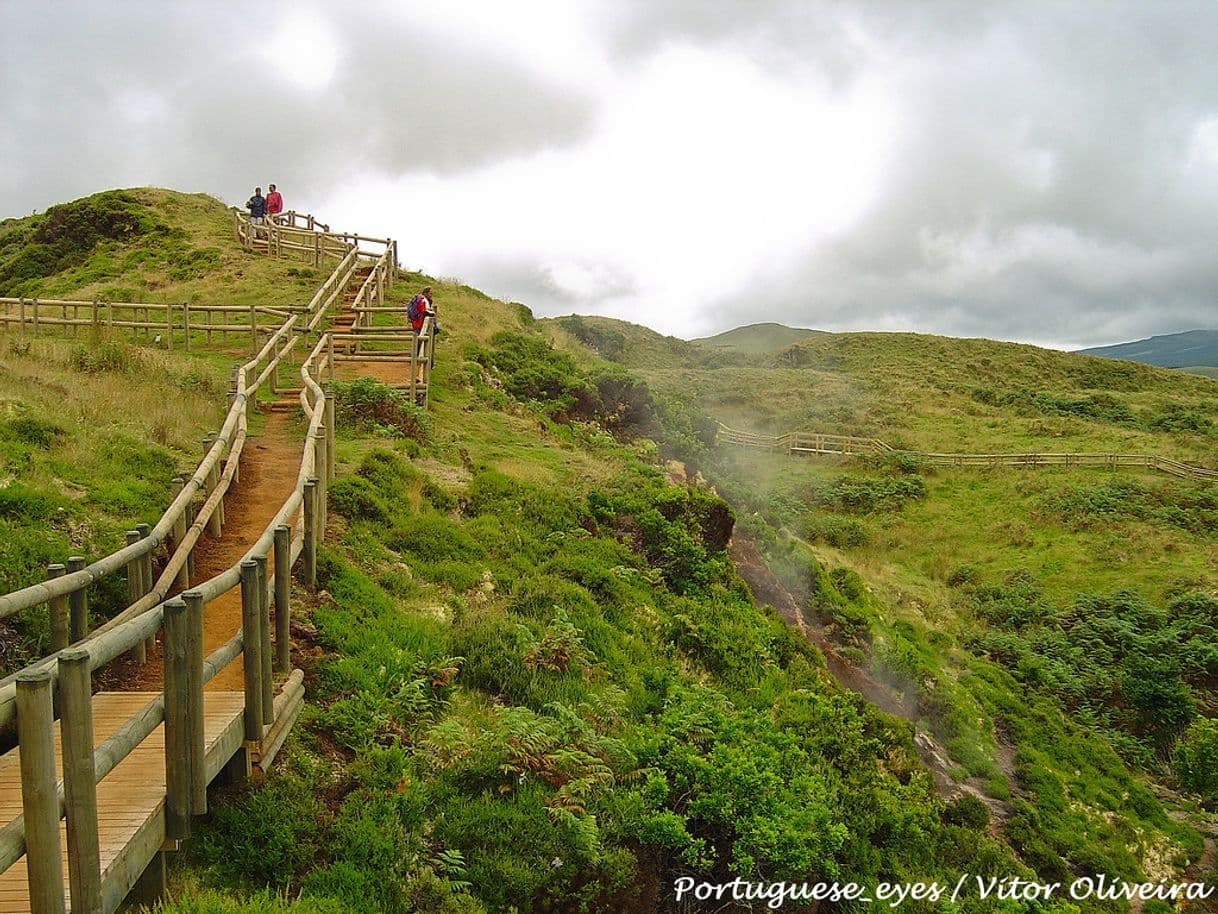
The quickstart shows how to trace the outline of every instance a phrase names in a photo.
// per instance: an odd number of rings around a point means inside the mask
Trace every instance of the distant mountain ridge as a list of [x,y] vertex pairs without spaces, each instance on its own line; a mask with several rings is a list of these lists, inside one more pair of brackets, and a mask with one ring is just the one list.
[[1124,359],[1167,368],[1190,368],[1207,366],[1212,367],[1218,366],[1218,330],[1197,329],[1178,333],[1159,335],[1140,340],[1108,346],[1081,349],[1078,353],[1110,358]]
[[803,328],[796,328],[772,322],[762,322],[734,328],[710,337],[694,339],[689,342],[715,349],[729,349],[744,353],[757,354],[781,349],[813,336],[824,335],[826,331]]

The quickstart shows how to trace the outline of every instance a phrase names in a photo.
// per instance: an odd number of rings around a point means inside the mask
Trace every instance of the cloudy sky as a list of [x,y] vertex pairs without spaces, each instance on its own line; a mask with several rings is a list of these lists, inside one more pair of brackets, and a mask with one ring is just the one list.
[[0,127],[0,215],[20,215],[103,188],[155,184],[244,202],[255,184],[278,183],[290,207],[313,211],[337,227],[398,237],[403,265],[465,282],[545,314],[610,314],[688,338],[762,320],[834,330],[910,330],[1081,347],[1218,324],[1218,5],[1210,0],[457,0],[360,4],[0,1]]

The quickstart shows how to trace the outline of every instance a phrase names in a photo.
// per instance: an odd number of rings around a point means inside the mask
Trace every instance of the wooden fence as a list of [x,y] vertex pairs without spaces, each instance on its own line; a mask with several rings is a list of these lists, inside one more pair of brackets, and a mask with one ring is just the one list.
[[794,432],[779,436],[770,436],[733,429],[719,423],[717,441],[739,446],[782,451],[792,455],[809,454],[857,455],[878,454],[902,454],[932,465],[961,467],[1044,466],[1135,467],[1157,470],[1180,478],[1199,479],[1218,479],[1218,470],[1195,466],[1157,455],[1106,453],[938,453],[896,449],[878,439],[809,432]]
[[[223,763],[242,774],[264,770],[281,747],[303,701],[303,673],[290,669],[290,576],[294,566],[307,588],[316,585],[316,549],[326,526],[328,485],[334,474],[334,400],[319,383],[356,346],[394,345],[357,356],[360,360],[390,358],[410,362],[412,391],[426,398],[432,358],[430,321],[421,333],[373,326],[373,316],[385,310],[384,294],[396,274],[396,243],[382,238],[378,254],[360,250],[361,235],[334,235],[312,217],[291,213],[267,253],[301,248],[298,224],[322,228],[312,251],[334,252],[338,263],[307,305],[289,310],[250,309],[250,330],[258,334],[257,313],[283,317],[253,356],[234,372],[228,411],[218,433],[205,439],[203,459],[192,474],[174,479],[175,498],[155,525],[129,531],[126,546],[91,563],[78,555],[48,569],[47,580],[0,596],[0,619],[42,605],[49,611],[53,654],[0,681],[0,729],[16,727],[19,748],[22,813],[0,829],[0,875],[25,855],[31,911],[63,914],[65,906],[59,820],[66,817],[71,911],[113,912],[157,854],[189,835],[192,816],[207,811],[206,787]],[[273,386],[280,364],[314,331],[319,336],[301,365],[298,400],[308,423],[294,489],[241,560],[207,581],[192,584],[192,552],[204,530],[220,536],[224,522],[224,496],[237,477],[248,428],[249,406],[263,386]],[[97,785],[164,723],[166,781],[161,828],[142,828],[123,851],[123,865],[102,869],[98,846]],[[164,689],[94,747],[92,674],[125,654],[144,660],[148,643],[163,632]],[[241,721],[204,745],[203,684],[240,655],[244,661]],[[202,653],[203,612],[208,603],[239,586],[243,626],[234,637],[205,658]],[[125,570],[130,604],[114,618],[90,631],[87,587]],[[371,270],[358,292],[353,326],[342,332],[318,329],[362,260],[372,259]],[[64,781],[58,784],[52,733],[59,713]],[[49,325],[45,315],[19,313],[18,328],[36,330]],[[154,581],[153,555],[164,545],[167,561]],[[235,216],[238,237],[253,240],[249,222]],[[417,359],[426,359],[425,381],[415,384]],[[339,253],[330,244],[340,237],[348,246]],[[276,697],[274,674],[286,676]],[[86,323],[99,323],[96,305]]]

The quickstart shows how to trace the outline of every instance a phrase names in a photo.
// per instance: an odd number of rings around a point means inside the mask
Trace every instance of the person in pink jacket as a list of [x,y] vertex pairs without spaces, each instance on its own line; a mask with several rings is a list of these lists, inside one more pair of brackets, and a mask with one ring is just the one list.
[[266,196],[266,208],[267,214],[272,222],[279,223],[279,216],[283,210],[283,200],[281,195],[277,190],[275,184],[270,184],[268,193]]

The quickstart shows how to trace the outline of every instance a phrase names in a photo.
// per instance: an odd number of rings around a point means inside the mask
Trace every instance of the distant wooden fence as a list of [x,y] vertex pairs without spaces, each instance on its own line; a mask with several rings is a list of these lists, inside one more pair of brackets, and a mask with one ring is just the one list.
[[[337,265],[306,305],[284,309],[241,308],[257,346],[254,356],[234,371],[227,415],[217,434],[204,440],[205,456],[193,473],[174,479],[175,498],[155,525],[128,531],[126,546],[91,563],[79,555],[49,567],[47,580],[0,596],[0,619],[44,605],[49,613],[53,654],[0,681],[0,729],[16,727],[21,758],[20,785],[23,813],[0,828],[0,874],[25,855],[31,911],[61,914],[65,910],[59,822],[66,815],[71,911],[114,911],[155,855],[190,834],[191,816],[207,811],[206,784],[216,772],[215,759],[238,753],[246,772],[270,765],[303,703],[303,673],[290,670],[290,573],[299,560],[299,575],[309,589],[316,585],[316,549],[326,527],[328,486],[334,474],[335,401],[319,383],[344,358],[401,360],[411,365],[410,390],[426,402],[432,359],[430,320],[419,335],[408,328],[374,327],[377,313],[405,310],[384,305],[384,293],[396,277],[396,242],[373,238],[377,252],[360,249],[365,236],[334,234],[311,216],[289,213],[271,230],[264,250],[276,256],[289,249],[337,259]],[[274,388],[279,367],[311,332],[319,336],[300,366],[299,403],[308,423],[294,489],[241,560],[209,580],[192,585],[193,550],[204,530],[219,537],[224,523],[224,497],[237,476],[247,434],[249,405],[264,385]],[[97,784],[164,722],[166,785],[162,830],[143,828],[123,852],[124,866],[102,872],[98,847]],[[185,332],[225,329],[191,322],[191,309],[229,313],[224,306],[125,304],[0,299],[7,317],[0,325],[30,331],[98,326]],[[91,710],[92,673],[128,653],[143,661],[147,645],[163,630],[164,690],[95,748]],[[240,655],[245,658],[242,725],[205,748],[203,737],[203,684]],[[206,658],[202,654],[202,622],[205,605],[235,587],[241,587],[242,627],[236,635]],[[118,571],[126,574],[129,606],[90,632],[87,587]],[[321,323],[363,262],[370,270],[357,295],[351,326],[321,331]],[[58,784],[52,730],[57,712],[61,722],[64,781]],[[258,247],[257,228],[235,213],[237,240]],[[166,560],[159,575],[154,575],[153,556],[164,545]],[[122,308],[143,309],[142,320],[124,320]],[[282,318],[276,327],[258,324],[258,314]],[[276,698],[273,675],[287,674]],[[415,381],[415,367],[424,368],[423,381]],[[149,316],[165,313],[164,324]]]
[[1157,470],[1180,478],[1199,479],[1218,479],[1218,470],[1194,466],[1161,456],[1111,453],[1066,453],[1046,452],[997,454],[991,453],[938,453],[896,449],[879,439],[808,432],[794,432],[779,436],[764,435],[733,429],[719,423],[717,441],[741,446],[786,452],[791,455],[812,454],[848,455],[889,454],[906,455],[932,465],[961,467],[1040,466],[1136,467]]

